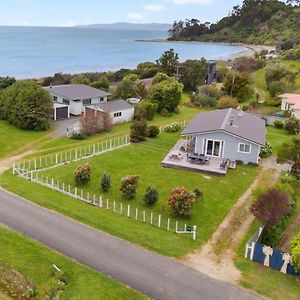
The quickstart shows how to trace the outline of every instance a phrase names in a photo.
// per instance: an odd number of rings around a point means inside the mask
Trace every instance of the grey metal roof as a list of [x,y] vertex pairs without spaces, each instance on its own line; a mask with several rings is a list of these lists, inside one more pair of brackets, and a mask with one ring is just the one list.
[[187,126],[181,135],[192,135],[210,132],[219,131],[227,132],[228,133],[261,145],[265,145],[266,139],[266,129],[265,120],[245,112],[230,108],[230,109],[217,110],[208,112],[203,112],[198,114]]
[[44,89],[51,93],[53,93],[62,97],[72,100],[81,100],[93,98],[110,96],[111,94],[101,90],[93,88],[83,84],[72,84],[70,85],[62,85],[46,87]]
[[88,106],[93,108],[94,107],[99,108],[108,113],[117,112],[129,109],[133,109],[134,107],[126,101],[124,100],[118,99],[120,100],[114,100],[106,102],[98,103],[90,106]]

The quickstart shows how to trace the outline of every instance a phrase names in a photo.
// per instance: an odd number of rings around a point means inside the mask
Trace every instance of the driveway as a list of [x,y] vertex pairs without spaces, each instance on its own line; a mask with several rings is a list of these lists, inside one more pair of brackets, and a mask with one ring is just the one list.
[[81,125],[80,122],[80,117],[76,117],[72,116],[71,118],[67,119],[53,121],[52,124],[54,131],[52,134],[53,137],[66,137],[67,135],[67,131],[72,132],[73,130],[77,131],[79,130]]
[[43,208],[12,194],[0,189],[0,223],[29,237],[77,261],[109,276],[145,294],[154,299],[191,300],[195,299],[222,300],[233,299],[246,300],[262,299],[256,295],[238,287],[213,279],[174,260],[146,250],[122,240],[91,228],[49,210]]

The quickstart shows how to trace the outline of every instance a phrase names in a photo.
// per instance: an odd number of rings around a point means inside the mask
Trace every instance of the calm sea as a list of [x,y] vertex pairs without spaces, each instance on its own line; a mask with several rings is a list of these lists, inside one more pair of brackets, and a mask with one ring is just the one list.
[[20,78],[28,78],[52,75],[57,72],[69,72],[73,73],[89,71],[102,71],[115,70],[121,68],[133,68],[139,63],[145,61],[155,61],[165,51],[173,47],[180,56],[180,60],[193,59],[204,57],[208,59],[216,59],[228,57],[246,49],[242,47],[228,45],[184,43],[148,42],[138,42],[135,40],[148,39],[161,39],[166,38],[167,34],[163,31],[126,30],[106,29],[74,28],[16,27],[0,27],[0,76],[8,75]]

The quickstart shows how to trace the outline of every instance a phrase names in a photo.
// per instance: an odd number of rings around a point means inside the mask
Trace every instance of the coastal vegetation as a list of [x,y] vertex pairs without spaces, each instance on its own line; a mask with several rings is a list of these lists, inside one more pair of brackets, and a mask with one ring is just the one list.
[[267,45],[276,45],[288,41],[295,41],[299,42],[300,30],[300,9],[298,1],[258,0],[244,0],[242,4],[234,6],[229,16],[224,17],[219,21],[215,23],[204,22],[200,20],[194,19],[183,21],[175,21],[169,32],[170,35],[169,40],[201,41],[256,44]]

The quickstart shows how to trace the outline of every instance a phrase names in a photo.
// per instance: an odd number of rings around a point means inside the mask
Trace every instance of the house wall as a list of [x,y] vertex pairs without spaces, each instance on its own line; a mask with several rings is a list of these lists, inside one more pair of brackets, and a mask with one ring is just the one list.
[[287,102],[287,100],[283,99],[281,103],[281,110],[284,111],[289,110],[289,106]]
[[[246,141],[242,139],[223,132],[216,132],[212,133],[200,134],[196,136],[195,152],[198,154],[205,154],[205,146],[206,140],[212,140],[223,141],[224,143],[222,158],[229,159],[233,161],[238,160],[243,161],[245,164],[250,163],[258,163],[259,156],[261,147],[253,143]],[[243,153],[239,152],[239,143],[247,144],[251,144],[251,148],[250,153]]]
[[[113,124],[116,124],[128,122],[132,120],[133,120],[134,114],[134,108],[130,108],[130,109],[123,110],[112,112],[110,113],[110,117],[112,121]],[[118,117],[114,117],[114,114],[120,112],[122,113],[122,115]]]

